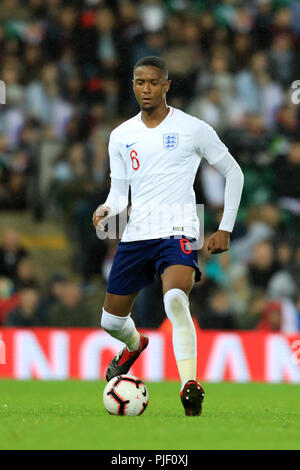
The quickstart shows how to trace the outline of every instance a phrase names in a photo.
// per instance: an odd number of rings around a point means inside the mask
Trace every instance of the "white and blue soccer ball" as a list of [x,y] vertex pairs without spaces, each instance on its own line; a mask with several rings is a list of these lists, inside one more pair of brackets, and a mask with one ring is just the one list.
[[122,374],[111,379],[107,384],[103,392],[103,399],[104,405],[109,414],[123,416],[140,416],[145,410],[149,401],[148,389],[142,380],[134,376]]

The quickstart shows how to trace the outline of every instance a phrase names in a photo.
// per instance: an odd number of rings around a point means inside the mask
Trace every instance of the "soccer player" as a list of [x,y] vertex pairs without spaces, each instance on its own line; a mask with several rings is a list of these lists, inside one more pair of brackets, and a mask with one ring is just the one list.
[[225,176],[224,212],[218,231],[210,237],[207,249],[210,254],[220,253],[229,249],[230,235],[234,225],[240,201],[243,184],[243,175],[239,166],[215,132],[208,124],[166,104],[166,96],[171,84],[165,62],[160,57],[148,56],[138,61],[134,67],[133,86],[134,93],[141,110],[137,115],[118,126],[110,135],[109,148],[111,187],[107,200],[93,213],[93,224],[97,230],[103,230],[108,217],[118,214],[127,206],[129,184],[131,188],[131,213],[115,256],[107,284],[107,290],[102,311],[101,326],[112,336],[125,343],[125,347],[113,359],[108,367],[106,375],[107,382],[117,375],[126,373],[148,344],[148,338],[138,332],[130,314],[135,299],[140,289],[153,282],[156,273],[161,278],[165,311],[172,324],[173,349],[181,382],[180,398],[187,416],[197,416],[201,415],[204,390],[196,378],[197,352],[197,338],[189,307],[189,295],[195,282],[199,282],[201,275],[197,261],[197,250],[192,249],[193,242],[199,238],[199,220],[197,216],[193,182],[202,157]]

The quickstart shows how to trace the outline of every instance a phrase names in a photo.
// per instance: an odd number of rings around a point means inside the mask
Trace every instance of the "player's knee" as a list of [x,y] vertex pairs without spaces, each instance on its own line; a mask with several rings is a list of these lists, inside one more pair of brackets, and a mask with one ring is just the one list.
[[189,305],[189,301],[187,296],[183,290],[176,288],[174,288],[167,291],[164,296],[164,304],[166,308],[170,308],[174,311],[181,311],[183,307],[188,307]]
[[164,304],[166,313],[168,317],[172,323],[177,325],[184,324],[190,319],[189,302],[187,295],[180,289],[175,288],[167,291],[164,296]]
[[138,293],[122,296],[106,293],[103,306],[104,310],[115,316],[124,317],[129,315],[135,298]]
[[126,317],[119,317],[108,312],[103,308],[102,311],[101,322],[101,326],[105,331],[109,332],[114,331],[118,331],[122,329],[124,325],[124,321],[126,320]]

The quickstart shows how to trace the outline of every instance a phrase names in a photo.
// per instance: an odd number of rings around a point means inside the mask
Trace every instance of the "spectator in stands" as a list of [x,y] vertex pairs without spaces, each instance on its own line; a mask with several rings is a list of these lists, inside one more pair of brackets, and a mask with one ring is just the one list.
[[237,321],[236,325],[238,329],[247,330],[251,330],[255,329],[260,322],[267,303],[267,296],[265,290],[261,289],[257,289],[252,291],[247,307],[247,310],[241,315],[235,317]]
[[261,241],[255,246],[254,250],[254,254],[252,259],[248,267],[249,278],[251,285],[255,288],[262,289],[266,288],[273,275],[279,270],[279,265],[275,258],[274,251],[272,244],[268,241]]
[[276,131],[278,135],[295,141],[299,135],[300,131],[300,125],[297,108],[293,103],[284,103],[280,108],[277,113],[276,126]]
[[266,49],[269,47],[272,37],[272,21],[273,17],[272,6],[272,0],[261,0],[256,2],[257,8],[257,13],[254,19],[253,32],[255,46],[259,49]]
[[55,198],[56,205],[62,210],[67,222],[71,222],[74,209],[76,205],[90,190],[92,183],[89,173],[87,163],[87,152],[85,146],[79,142],[75,142],[69,149],[66,155],[62,155],[57,164],[55,170],[55,179],[53,183],[52,191]]
[[289,271],[292,269],[294,248],[292,244],[287,241],[283,240],[284,241],[279,241],[276,247],[276,257],[282,271],[283,270]]
[[280,332],[288,334],[294,334],[298,332],[298,314],[296,306],[291,303],[291,302],[283,300],[268,301],[262,313],[262,315],[259,324],[257,325],[257,329],[267,331]]
[[24,210],[27,206],[27,189],[26,185],[27,181],[27,177],[30,167],[30,160],[29,156],[26,151],[19,151],[14,154],[11,158],[8,165],[7,197],[5,202],[6,210]]
[[275,36],[272,42],[271,47],[269,54],[270,65],[272,72],[273,76],[280,82],[285,85],[290,84],[293,80],[297,79],[297,62],[296,55],[292,47],[294,39],[292,33],[288,33],[286,32]]
[[41,298],[41,311],[43,314],[44,322],[48,325],[50,321],[50,311],[53,306],[62,298],[63,292],[68,282],[66,277],[60,273],[53,273],[49,278],[45,291]]
[[281,303],[277,301],[278,302],[272,301],[274,302],[268,302],[264,310],[263,309],[262,317],[259,323],[257,328],[261,330],[268,331],[279,332],[281,328],[281,320],[282,308]]
[[8,277],[14,281],[16,277],[17,265],[21,259],[28,255],[28,253],[21,243],[19,234],[14,228],[8,228],[4,230],[2,238],[2,242],[0,246],[0,275]]
[[298,287],[293,277],[290,272],[283,270],[279,270],[272,276],[268,284],[268,290],[267,288],[268,296],[271,299],[282,300],[286,299],[292,301],[293,301],[297,293]]
[[116,42],[117,42],[116,33],[116,20],[115,16],[110,8],[100,7],[97,12],[95,24],[96,28],[97,40],[97,58],[100,62],[101,66],[106,70],[111,71],[115,71],[118,65],[118,61],[119,51]]
[[240,99],[243,103],[247,111],[252,114],[260,113],[262,104],[261,99],[263,80],[268,71],[267,55],[262,51],[258,51],[253,54],[245,70],[238,73],[236,77],[236,82],[237,92]]
[[236,327],[234,316],[230,303],[230,299],[228,294],[226,290],[218,289],[209,296],[207,308],[203,309],[198,319],[199,324],[200,328],[207,329],[223,329],[228,330],[235,329]]
[[280,206],[299,216],[300,214],[300,187],[299,183],[300,179],[300,139],[290,144],[290,148],[287,154],[277,158],[274,164],[276,174],[275,187],[275,191],[279,201]]
[[14,291],[14,287],[13,282],[9,279],[4,277],[0,277],[0,327],[6,323],[6,319],[10,311],[14,310],[15,308],[19,306],[20,300],[20,294]]
[[20,306],[10,312],[6,319],[5,326],[16,327],[30,327],[45,326],[45,325],[39,303],[40,301],[40,295],[38,290],[33,284],[31,287],[27,287],[23,288],[20,292]]
[[247,268],[242,264],[235,264],[231,265],[229,276],[228,287],[232,309],[234,313],[237,320],[237,324],[239,324],[240,319],[246,314],[251,297],[252,287],[249,282]]
[[10,152],[17,150],[19,141],[19,135],[23,127],[25,118],[24,111],[24,100],[25,86],[21,83],[22,79],[21,70],[22,69],[20,61],[16,57],[18,53],[16,51],[15,54],[6,54],[2,57],[1,78],[6,85],[6,107],[1,107],[0,124],[0,128],[3,133],[4,131],[7,141],[7,147]]
[[225,288],[229,288],[230,278],[230,274],[231,262],[229,252],[225,252],[216,257],[211,257],[209,261],[206,263],[204,268],[206,277],[210,278],[214,281],[219,285]]
[[32,261],[29,257],[30,256],[27,256],[19,260],[16,270],[15,284],[15,288],[17,291],[23,289],[21,288],[29,287],[32,285],[38,285],[38,282],[36,274],[33,266]]
[[267,210],[265,211],[263,206],[256,206],[248,208],[246,219],[246,233],[236,240],[231,243],[231,250],[233,258],[234,259],[243,263],[249,263],[253,257],[255,246],[262,241],[274,238],[277,231],[276,229],[279,228],[280,214],[276,207],[267,205]]
[[78,284],[72,282],[68,282],[61,291],[59,298],[49,310],[49,322],[50,326],[59,327],[81,327],[96,326],[97,324],[93,317],[92,311],[84,299],[82,291]]
[[61,298],[64,289],[67,283],[67,279],[64,274],[58,273],[53,273],[50,277],[48,283],[47,289],[45,294],[43,298],[43,301],[47,304],[52,305]]
[[215,129],[219,131],[223,127],[225,120],[225,110],[221,100],[221,95],[219,90],[211,83],[204,92],[198,97],[193,98],[190,105],[188,109],[189,114],[203,120],[209,124]]

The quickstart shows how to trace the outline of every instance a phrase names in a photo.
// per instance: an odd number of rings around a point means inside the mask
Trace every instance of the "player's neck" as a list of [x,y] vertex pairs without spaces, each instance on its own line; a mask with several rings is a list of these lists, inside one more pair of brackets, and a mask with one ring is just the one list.
[[163,105],[158,107],[158,108],[151,110],[141,110],[141,118],[143,122],[146,126],[150,128],[154,128],[156,127],[165,119],[169,112],[169,108],[166,103],[163,103]]

